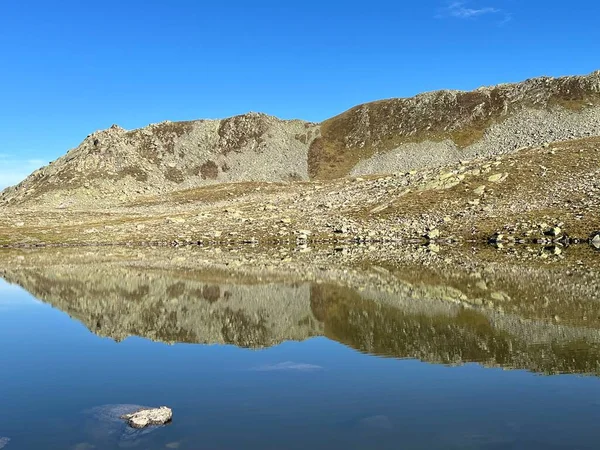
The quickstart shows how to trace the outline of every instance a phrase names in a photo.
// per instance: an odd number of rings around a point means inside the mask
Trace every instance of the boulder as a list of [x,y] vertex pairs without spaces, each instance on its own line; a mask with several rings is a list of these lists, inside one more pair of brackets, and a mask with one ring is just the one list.
[[590,237],[590,244],[597,249],[600,249],[600,231],[599,231],[592,233],[592,235]]
[[130,427],[139,429],[154,425],[163,425],[172,421],[172,410],[164,405],[158,408],[142,409],[130,414],[126,414],[120,417],[125,420],[126,420]]
[[485,185],[482,185],[473,190],[473,192],[477,195],[483,195],[485,193],[486,187]]
[[556,226],[545,230],[544,234],[548,236],[555,237],[561,236],[562,234],[562,230],[560,227]]
[[439,238],[440,236],[440,232],[437,228],[433,228],[426,233],[425,237],[430,240]]
[[140,429],[131,427],[128,423],[123,420],[124,415],[132,414],[138,411],[152,409],[148,406],[133,404],[110,404],[95,407],[83,412],[87,418],[85,422],[85,428],[94,431],[92,439],[96,440],[97,436],[106,436],[110,444],[99,448],[130,448],[138,444],[149,435],[160,429],[160,426],[150,426]]
[[488,181],[496,183],[499,183],[503,181],[508,177],[508,173],[498,173],[488,177]]

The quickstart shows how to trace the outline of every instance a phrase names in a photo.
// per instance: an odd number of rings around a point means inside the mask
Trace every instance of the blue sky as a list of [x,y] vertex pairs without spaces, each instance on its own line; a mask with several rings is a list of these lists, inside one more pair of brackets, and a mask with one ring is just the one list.
[[0,187],[15,183],[35,168],[66,153],[90,133],[115,123],[130,129],[158,121],[224,117],[255,110],[283,117],[319,121],[360,103],[383,98],[409,96],[424,91],[443,88],[466,89],[542,75],[580,74],[600,69],[599,31],[600,1],[561,2],[553,0],[393,1],[347,2],[306,0],[294,3],[262,0],[221,2],[133,0],[75,1],[5,0],[0,15]]

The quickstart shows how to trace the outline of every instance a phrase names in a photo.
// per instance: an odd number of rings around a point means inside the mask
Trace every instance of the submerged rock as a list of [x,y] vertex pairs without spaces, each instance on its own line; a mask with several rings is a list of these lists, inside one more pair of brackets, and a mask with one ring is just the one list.
[[95,407],[84,412],[89,419],[86,423],[86,432],[91,436],[91,442],[99,448],[114,446],[115,444],[119,446],[136,444],[142,439],[152,432],[161,428],[160,426],[149,427],[142,429],[136,429],[129,426],[124,421],[122,417],[128,414],[132,414],[138,411],[143,410],[152,409],[146,406],[131,404],[109,404]]
[[159,408],[142,409],[132,413],[122,415],[121,418],[126,420],[129,425],[133,428],[139,429],[154,425],[163,425],[172,421],[172,410],[164,405]]
[[1,449],[7,446],[10,441],[10,438],[4,437],[0,437],[0,449]]

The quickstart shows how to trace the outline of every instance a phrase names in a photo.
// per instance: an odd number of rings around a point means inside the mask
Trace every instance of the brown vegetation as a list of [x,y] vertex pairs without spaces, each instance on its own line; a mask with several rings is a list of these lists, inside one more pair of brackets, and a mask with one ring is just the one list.
[[219,170],[217,165],[213,160],[209,160],[200,167],[200,172],[202,179],[209,179],[213,180],[218,178]]
[[176,168],[171,167],[167,167],[165,170],[164,175],[166,180],[179,184],[184,182],[185,180],[185,174],[180,170]]

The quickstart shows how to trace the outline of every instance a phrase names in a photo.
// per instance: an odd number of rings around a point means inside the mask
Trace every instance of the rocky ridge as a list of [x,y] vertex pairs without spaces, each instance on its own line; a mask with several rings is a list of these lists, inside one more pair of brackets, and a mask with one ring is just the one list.
[[80,145],[49,165],[35,172],[23,182],[2,192],[0,202],[6,206],[25,206],[39,208],[84,208],[113,207],[144,196],[162,194],[218,183],[259,181],[280,182],[333,179],[347,176],[427,169],[456,163],[463,159],[508,153],[523,147],[600,135],[600,71],[586,76],[555,78],[542,77],[520,83],[481,88],[471,92],[443,91],[422,94],[412,98],[386,100],[361,105],[320,124],[294,120],[285,121],[262,114],[252,113],[227,119],[159,123],[137,130],[127,131],[117,126],[91,134]]
[[203,120],[184,122],[163,122],[140,129],[128,131],[116,125],[88,136],[80,145],[49,165],[35,172],[22,183],[0,194],[0,202],[54,207],[114,205],[138,196],[163,193],[219,182],[266,180],[284,181],[307,178],[306,155],[310,141],[319,128],[315,125],[300,121],[283,121],[264,114],[251,113],[223,120]]

